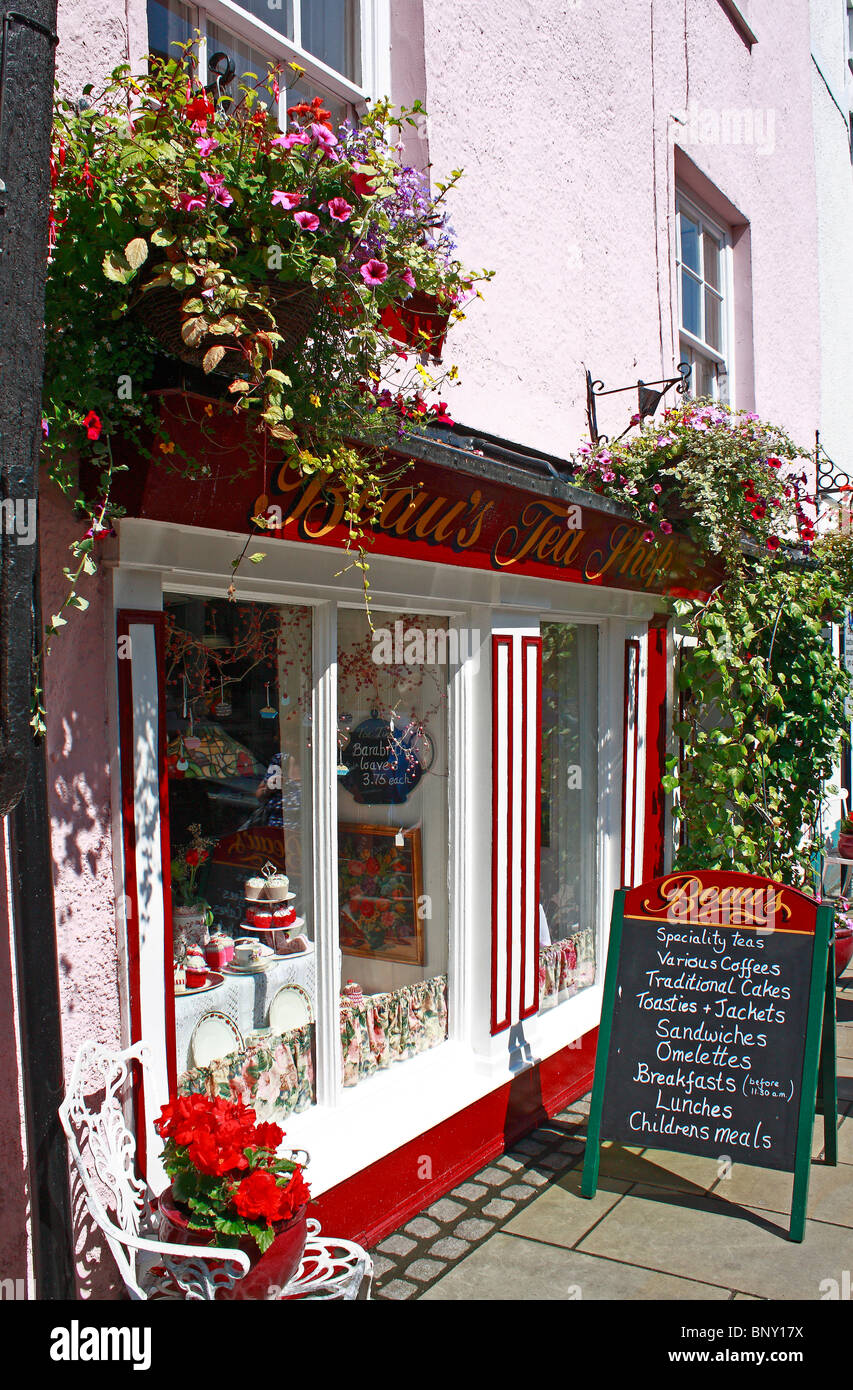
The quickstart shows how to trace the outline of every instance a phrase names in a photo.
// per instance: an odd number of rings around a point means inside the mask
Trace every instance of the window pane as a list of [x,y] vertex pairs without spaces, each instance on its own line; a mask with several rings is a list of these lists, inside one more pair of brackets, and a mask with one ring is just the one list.
[[237,5],[251,15],[287,38],[293,39],[293,21],[292,0],[234,0]]
[[[179,1091],[220,1094],[236,1089],[262,1119],[276,1120],[314,1104],[314,1020],[316,1004],[312,872],[312,792],[311,777],[312,625],[308,608],[166,596],[167,739],[176,1034]],[[199,948],[205,957],[205,975],[199,980],[197,972]]]
[[720,297],[711,290],[706,288],[705,293],[705,341],[718,351],[722,351],[722,303]]
[[698,353],[694,355],[693,367],[694,395],[716,398],[716,368],[712,361]]
[[718,290],[721,288],[720,277],[720,256],[721,248],[718,239],[705,230],[703,236],[704,278],[707,284]]
[[448,907],[448,782],[447,757],[448,625],[446,618],[374,612],[375,632],[371,631],[363,609],[338,612],[338,816],[342,1058],[344,1086],[365,1083],[373,1073],[445,1041],[447,1025]]
[[549,1008],[594,982],[596,971],[596,932],[598,705],[597,653],[599,636],[595,627],[543,622],[542,715],[542,795],[540,866],[540,1008]]
[[301,0],[302,47],[330,67],[356,83],[361,83],[359,8],[358,0]]
[[680,218],[681,240],[681,261],[688,266],[698,274],[701,274],[699,239],[699,226],[682,212]]
[[310,103],[312,99],[318,96],[322,98],[325,107],[330,113],[333,126],[337,129],[345,120],[352,118],[353,113],[352,109],[348,104],[316,84],[301,79],[300,81],[288,86],[286,94],[286,106],[289,108],[301,103]]
[[682,326],[697,337],[701,337],[701,284],[685,270],[682,270]]
[[151,52],[162,58],[179,58],[181,53],[171,44],[187,42],[192,36],[191,14],[189,8],[178,0],[148,0],[148,45]]
[[224,51],[231,60],[236,70],[235,77],[226,93],[232,97],[235,104],[243,100],[243,93],[239,90],[241,81],[247,86],[257,88],[258,99],[268,106],[274,105],[274,99],[266,88],[269,64],[272,60],[266,55],[226,29],[211,22],[208,26],[208,60],[218,51]]

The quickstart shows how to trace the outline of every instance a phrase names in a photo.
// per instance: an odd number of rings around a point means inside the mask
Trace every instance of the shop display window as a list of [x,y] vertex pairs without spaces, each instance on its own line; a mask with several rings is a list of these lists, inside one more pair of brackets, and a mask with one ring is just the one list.
[[169,810],[177,1071],[179,1090],[238,1097],[252,1104],[262,1119],[279,1118],[314,1104],[317,1047],[337,1045],[337,1019],[324,1037],[317,1037],[317,925],[313,909],[313,819],[333,788],[312,786],[312,738],[322,736],[337,740],[338,862],[339,918],[325,927],[333,938],[320,944],[336,958],[340,981],[340,1052],[343,1086],[352,1086],[441,1042],[447,1034],[448,894],[447,718],[448,624],[445,618],[375,613],[372,628],[363,609],[338,609],[338,726],[318,735],[312,726],[312,610],[304,606],[229,602],[167,594],[165,647]]
[[446,618],[374,611],[372,628],[363,609],[338,609],[338,783],[339,931],[343,979],[343,1085],[354,1085],[393,1062],[410,1057],[443,1041],[447,1031],[448,896],[447,698],[449,625]]
[[312,613],[307,607],[242,604],[185,596],[166,596],[167,769],[168,773],[177,1067],[179,1089],[240,1097],[252,1103],[263,1120],[305,1108],[314,1102],[316,974],[312,886]]
[[542,719],[539,951],[540,1010],[551,1008],[596,982],[596,967],[598,847],[598,629],[594,626],[544,621],[542,625]]

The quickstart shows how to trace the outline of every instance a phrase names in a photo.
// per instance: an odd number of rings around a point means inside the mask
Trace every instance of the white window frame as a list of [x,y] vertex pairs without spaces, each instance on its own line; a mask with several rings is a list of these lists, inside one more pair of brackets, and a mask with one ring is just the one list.
[[[676,259],[675,263],[677,319],[680,356],[694,365],[696,357],[702,357],[716,368],[714,399],[733,404],[735,400],[734,347],[734,287],[732,241],[730,230],[707,214],[701,206],[681,191],[677,191],[675,217],[676,239]],[[700,235],[706,231],[720,242],[720,287],[717,292],[721,298],[721,331],[722,351],[713,348],[708,342],[692,333],[683,326],[681,219],[682,212],[699,225]],[[703,265],[701,309],[704,321],[704,291],[706,284]],[[691,394],[694,393],[695,375],[691,375]],[[687,267],[694,276],[696,272]]]
[[[203,83],[207,83],[208,26],[211,22],[230,31],[261,52],[272,62],[297,63],[305,70],[305,81],[315,84],[358,110],[363,110],[367,102],[390,94],[390,0],[360,0],[361,84],[356,84],[304,50],[299,42],[301,11],[299,0],[293,0],[294,39],[290,40],[243,9],[231,0],[206,0],[202,6],[188,5],[191,26],[200,32],[199,74]],[[288,102],[286,86],[289,70],[285,67],[282,76],[279,121],[281,129],[286,127]]]

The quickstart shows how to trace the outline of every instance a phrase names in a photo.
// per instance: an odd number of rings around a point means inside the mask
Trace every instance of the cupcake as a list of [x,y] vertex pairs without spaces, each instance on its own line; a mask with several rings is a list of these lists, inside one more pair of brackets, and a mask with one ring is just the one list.
[[350,979],[342,989],[341,993],[346,998],[357,1008],[363,1006],[363,995],[360,984]]
[[234,939],[225,933],[221,933],[221,937],[225,953],[225,963],[229,963],[233,959],[234,951]]
[[265,880],[259,876],[252,876],[245,881],[244,887],[244,891],[246,899],[254,902],[259,900],[264,896],[265,884]]
[[251,921],[255,928],[262,930],[268,930],[273,924],[273,913],[271,908],[267,909],[262,907],[253,910]]
[[289,892],[289,877],[281,873],[277,873],[272,875],[267,879],[266,886],[267,897],[273,901],[280,901],[286,898]]
[[207,966],[201,947],[193,945],[187,949],[185,960],[186,984],[187,989],[196,989],[207,983]]
[[275,928],[286,928],[292,926],[296,919],[295,909],[291,906],[277,908],[272,916],[272,926]]

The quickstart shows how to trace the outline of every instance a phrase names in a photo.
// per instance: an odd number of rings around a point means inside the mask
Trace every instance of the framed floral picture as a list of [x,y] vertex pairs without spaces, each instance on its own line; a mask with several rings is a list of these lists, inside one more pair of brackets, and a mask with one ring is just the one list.
[[423,922],[420,912],[422,889],[420,827],[399,831],[393,827],[343,823],[339,827],[339,873],[340,945],[342,953],[414,965],[424,965],[424,943]]

